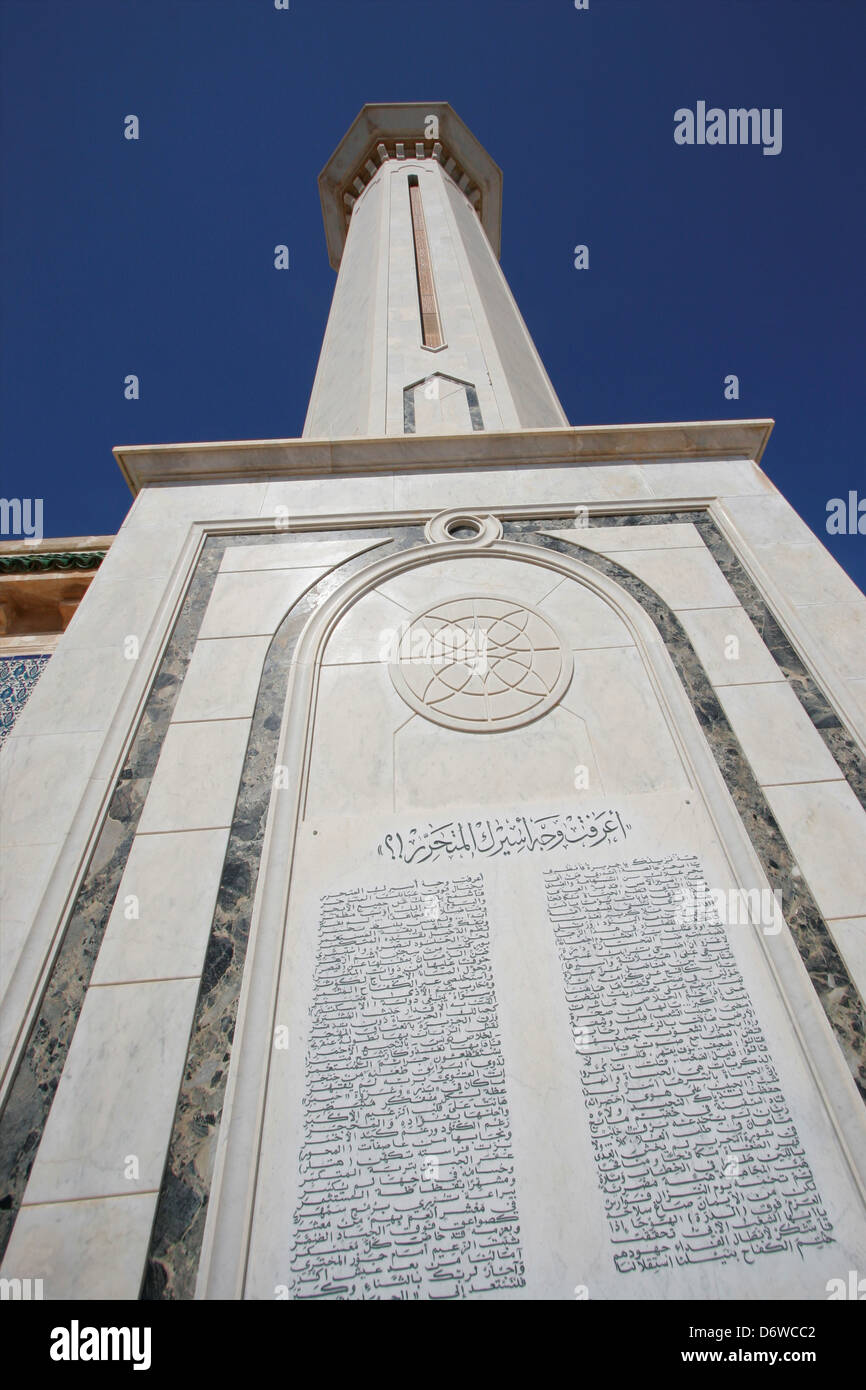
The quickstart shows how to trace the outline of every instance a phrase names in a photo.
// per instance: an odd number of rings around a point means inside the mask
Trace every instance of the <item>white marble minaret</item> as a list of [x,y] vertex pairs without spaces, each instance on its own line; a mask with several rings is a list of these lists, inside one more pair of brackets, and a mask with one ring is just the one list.
[[866,1271],[866,601],[760,468],[771,420],[569,426],[498,266],[501,173],[447,104],[365,106],[320,178],[327,244],[338,281],[302,438],[117,448],[135,501],[1,753],[0,1242],[4,1291],[40,1279],[45,1298],[823,1299],[850,1296],[850,1271]]
[[304,438],[503,431],[568,425],[565,416],[498,263],[502,178],[499,168],[446,103],[365,107],[319,178],[331,264],[340,271],[304,430]]

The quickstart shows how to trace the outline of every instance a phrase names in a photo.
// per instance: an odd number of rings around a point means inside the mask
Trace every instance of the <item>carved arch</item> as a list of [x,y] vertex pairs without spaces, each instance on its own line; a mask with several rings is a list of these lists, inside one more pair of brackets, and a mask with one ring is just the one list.
[[[277,983],[281,974],[295,851],[309,767],[322,656],[331,633],[356,601],[394,576],[441,560],[442,548],[424,545],[380,558],[362,569],[320,604],[307,623],[298,644],[289,681],[277,760],[287,771],[287,790],[272,793],[230,1081],[223,1118],[220,1157],[213,1187],[199,1277],[198,1297],[241,1297],[243,1289],[256,1191],[255,1167],[268,1084],[269,1039],[274,1024]],[[733,882],[743,889],[767,884],[762,866],[735,806],[659,630],[640,602],[619,583],[578,558],[538,545],[503,540],[484,548],[484,555],[539,565],[589,588],[613,609],[631,634],[679,752],[724,849]],[[770,968],[788,1001],[802,986],[800,962],[789,936],[760,938]],[[842,1063],[831,1039],[822,1038],[829,1071]],[[472,544],[451,543],[447,552],[455,558],[480,554]],[[822,1044],[815,1032],[808,1038],[811,1050]]]

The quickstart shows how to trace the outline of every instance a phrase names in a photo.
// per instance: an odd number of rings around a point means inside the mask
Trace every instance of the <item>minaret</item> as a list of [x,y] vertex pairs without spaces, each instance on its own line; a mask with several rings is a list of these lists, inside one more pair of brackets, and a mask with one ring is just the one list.
[[568,426],[566,417],[499,265],[502,172],[446,102],[365,105],[319,177],[330,262],[339,273],[304,429],[305,438],[449,434]]

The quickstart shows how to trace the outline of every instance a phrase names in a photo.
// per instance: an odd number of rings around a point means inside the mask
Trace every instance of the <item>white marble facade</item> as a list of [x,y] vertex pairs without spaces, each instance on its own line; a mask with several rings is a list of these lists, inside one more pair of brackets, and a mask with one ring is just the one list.
[[[533,397],[510,390],[526,344],[499,281],[488,205],[472,207],[439,158],[418,159],[448,345],[435,370],[477,383],[484,430],[402,436],[403,387],[425,375],[406,277],[405,159],[381,159],[354,212],[304,440],[118,450],[137,495],[122,529],[2,751],[1,1067],[11,1138],[0,1136],[0,1162],[14,1200],[2,1275],[43,1279],[48,1298],[160,1296],[166,1282],[174,1297],[825,1298],[827,1280],[866,1267],[866,1129],[856,1044],[866,990],[866,601],[760,469],[769,421],[569,429],[542,374]],[[345,396],[344,428],[324,429],[332,383],[347,372],[341,315],[371,329],[377,349]],[[438,665],[420,648],[401,676],[400,642],[424,630],[441,636]],[[41,1018],[60,1020],[59,1062],[37,1046]],[[175,1178],[190,1204],[181,1226],[165,1195]],[[57,1085],[51,1107],[33,1104],[32,1076]],[[489,202],[488,176],[463,155]],[[31,1130],[26,1163],[14,1142]],[[332,246],[342,225],[325,211]]]
[[[718,824],[728,792],[702,783],[646,652],[671,660],[647,626],[641,633],[581,574],[567,574],[535,545],[526,559],[509,540],[474,550],[471,539],[427,548],[423,565],[386,561],[364,523],[413,523],[431,513],[428,474],[290,481],[144,489],[70,631],[76,656],[91,644],[93,689],[102,689],[100,661],[110,614],[120,636],[139,635],[140,653],[99,727],[84,684],[64,691],[62,644],[4,753],[4,842],[4,1043],[12,1061],[35,1005],[62,911],[79,881],[135,716],[155,673],[205,533],[272,534],[272,542],[224,549],[169,722],[3,1267],[14,1274],[37,1262],[49,1291],[136,1297],[145,1264],[206,949],[263,668],[275,632],[298,599],[352,556],[362,565],[316,653],[296,652],[298,699],[308,728],[287,935],[272,916],[264,888],[287,858],[271,839],[287,828],[268,826],[244,991],[276,989],[266,1016],[288,1022],[291,1087],[260,1073],[261,1048],[243,999],[233,1062],[265,1101],[261,1111],[229,1090],[213,1180],[230,1191],[246,1140],[263,1124],[264,1154],[301,1153],[304,1073],[318,903],[326,893],[459,879],[480,867],[461,860],[422,875],[411,866],[385,866],[375,848],[391,830],[451,818],[616,810],[631,826],[628,842],[597,853],[599,863],[696,853],[708,885],[768,886],[755,862],[744,872]],[[775,557],[826,574],[829,559],[752,462],[626,463],[524,470],[533,503],[515,507],[515,469],[487,469],[475,482],[478,514],[540,513],[536,532],[573,540],[642,579],[679,618],[855,985],[865,993],[862,864],[866,818],[850,784],[692,522],[606,526],[603,515],[627,509],[662,516],[702,503],[727,474],[734,490],[712,498],[711,512],[859,743],[865,732],[845,648],[829,658],[846,614],[866,604],[839,572],[835,629],[824,622],[826,603],[793,603],[773,583]],[[460,1282],[460,1296],[572,1296],[579,1285],[599,1297],[761,1297],[767,1278],[797,1297],[821,1297],[827,1279],[862,1258],[862,1224],[843,1154],[863,1155],[861,1100],[787,929],[776,934],[736,924],[728,931],[829,1223],[845,1237],[806,1260],[768,1253],[766,1275],[739,1266],[619,1272],[580,1098],[580,1055],[572,1049],[554,936],[538,901],[543,875],[528,855],[505,874],[482,864],[512,1147],[509,1196],[520,1218],[522,1284],[478,1292]],[[567,690],[546,714],[520,727],[485,734],[440,726],[408,707],[390,678],[393,636],[416,612],[470,593],[526,603],[551,622],[574,662]],[[212,1203],[199,1271],[198,1296],[301,1296],[287,1246],[298,1184],[280,1185],[266,1162],[242,1231],[220,1229],[221,1215],[238,1208]],[[537,1111],[538,1077],[560,1067],[556,1107]],[[468,507],[467,479],[439,479],[439,501]],[[521,1020],[535,971],[546,1029]],[[558,1136],[554,1171],[542,1177],[538,1128]],[[298,490],[291,537],[267,509]],[[236,1283],[236,1247],[248,1240],[255,1255],[247,1285]],[[137,586],[125,568],[133,551],[156,573]],[[306,952],[307,973],[279,965],[280,949]],[[597,526],[567,524],[581,506],[599,511]],[[86,1208],[89,1261],[82,1271],[78,1231]],[[791,1010],[809,1021],[807,1046],[786,1020]],[[548,856],[544,870],[588,860],[561,852]],[[817,1094],[809,1074],[817,1059],[831,1104]],[[303,695],[300,678],[315,673],[315,693]],[[353,543],[345,524],[366,533]]]

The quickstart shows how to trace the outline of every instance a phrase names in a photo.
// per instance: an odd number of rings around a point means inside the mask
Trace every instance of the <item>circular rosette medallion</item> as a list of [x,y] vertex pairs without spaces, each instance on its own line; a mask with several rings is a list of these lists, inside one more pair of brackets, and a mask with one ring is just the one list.
[[408,705],[423,716],[445,727],[477,732],[494,732],[527,723],[546,713],[564,694],[573,673],[573,657],[548,619],[526,604],[502,598],[468,596],[445,601],[416,614],[401,632],[395,660],[390,667],[393,685]]

